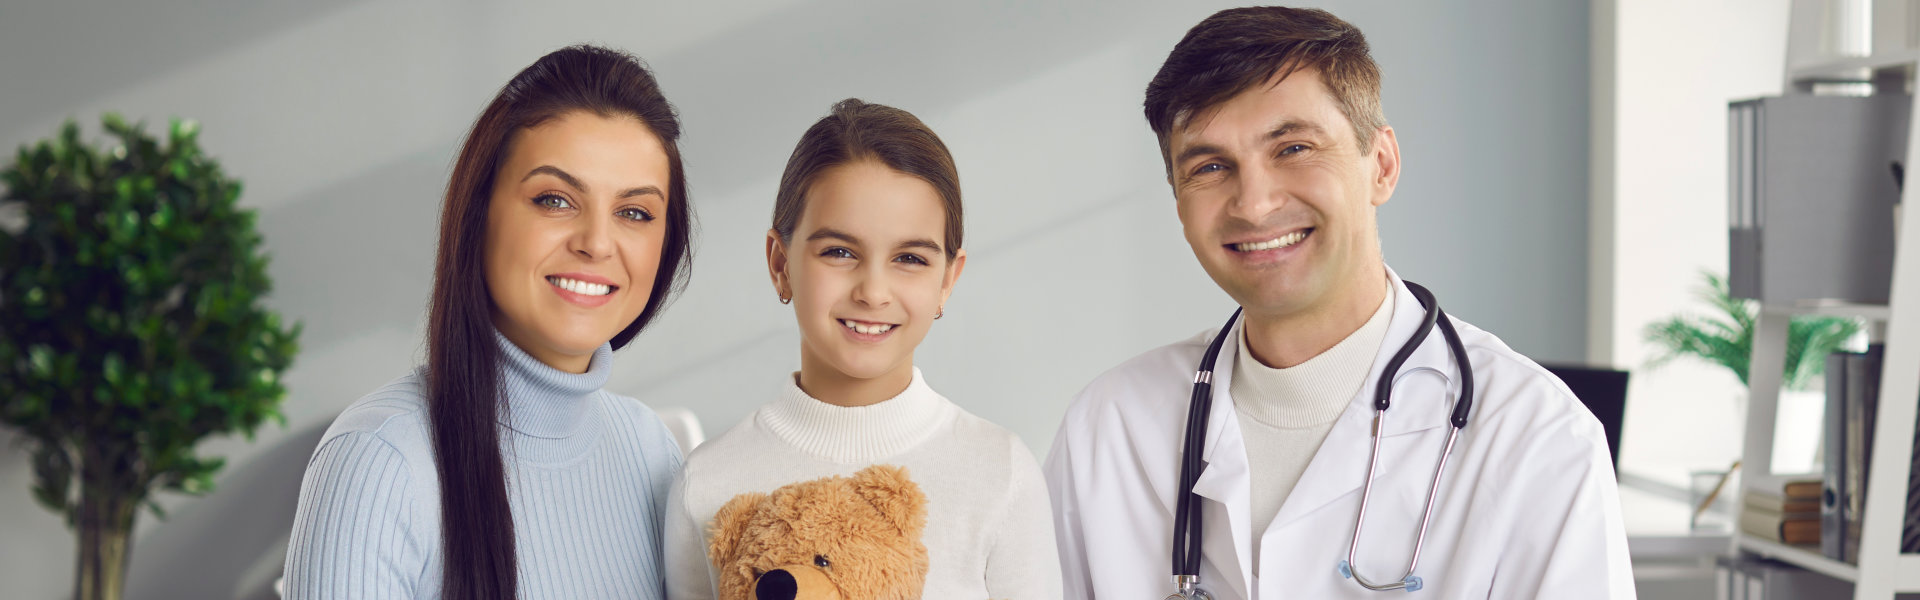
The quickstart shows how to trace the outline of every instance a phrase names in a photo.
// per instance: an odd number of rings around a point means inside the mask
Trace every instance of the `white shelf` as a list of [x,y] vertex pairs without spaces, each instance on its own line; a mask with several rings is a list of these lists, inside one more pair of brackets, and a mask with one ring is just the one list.
[[1891,308],[1886,305],[1857,304],[1833,301],[1814,301],[1782,305],[1763,305],[1763,311],[1795,316],[1822,316],[1863,318],[1869,321],[1882,322],[1890,320],[1892,313]]
[[1902,554],[1898,556],[1895,583],[1896,590],[1903,592],[1913,592],[1920,591],[1920,555],[1912,554]]
[[1920,52],[1911,51],[1880,54],[1871,56],[1830,59],[1794,65],[1788,69],[1790,78],[1796,81],[1857,80],[1862,70],[1875,70],[1906,67],[1920,59]]
[[[1905,459],[1914,448],[1916,418],[1920,416],[1920,330],[1920,233],[1920,210],[1907,210],[1901,214],[1895,230],[1906,235],[1895,240],[1889,306],[1875,306],[1822,303],[1763,307],[1754,325],[1742,469],[1749,484],[1741,487],[1742,497],[1748,488],[1773,479],[1770,469],[1782,370],[1785,363],[1789,321],[1795,315],[1861,316],[1884,328],[1884,354],[1872,452],[1875,457],[1867,474],[1858,565],[1832,560],[1815,550],[1785,545],[1746,535],[1734,535],[1731,551],[1772,558],[1854,583],[1854,600],[1890,600],[1896,593],[1920,592],[1920,555],[1899,552],[1911,464]],[[1864,71],[1878,71],[1872,75],[1920,76],[1911,69],[1920,62],[1920,51],[1903,48],[1866,57],[1801,62],[1790,58],[1785,70],[1789,82],[1856,79]],[[1790,5],[1789,57],[1819,45],[1824,4],[1815,0],[1793,0]],[[1875,35],[1905,30],[1910,3],[1874,3]],[[1920,97],[1916,97],[1907,137],[1907,157],[1920,156]],[[1920,206],[1920,186],[1910,184],[1902,191],[1902,204]]]
[[1846,581],[1852,582],[1858,580],[1859,570],[1857,566],[1828,558],[1823,555],[1816,549],[1787,545],[1746,534],[1741,533],[1736,535],[1738,547],[1743,550],[1769,558],[1788,563]]
[[[1787,563],[1845,581],[1858,582],[1861,570],[1855,565],[1835,560],[1824,556],[1816,549],[1782,544],[1742,533],[1735,535],[1737,547],[1746,552]],[[1920,554],[1899,554],[1897,558],[1894,571],[1893,592],[1906,593],[1920,592]]]

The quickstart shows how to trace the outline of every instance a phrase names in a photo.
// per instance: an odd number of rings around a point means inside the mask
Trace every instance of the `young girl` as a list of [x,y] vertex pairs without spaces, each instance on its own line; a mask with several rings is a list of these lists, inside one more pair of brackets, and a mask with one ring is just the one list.
[[667,429],[647,406],[603,391],[612,356],[653,319],[687,271],[690,209],[677,146],[680,123],[649,72],[629,54],[581,45],[552,52],[516,75],[479,116],[454,165],[444,204],[428,325],[427,364],[350,405],[326,432],[305,473],[284,576],[288,600],[434,598],[660,598],[663,594],[661,508],[682,459]]
[[934,391],[913,364],[914,351],[938,318],[965,264],[959,180],[949,151],[932,131],[906,111],[849,98],[804,133],[782,176],[766,247],[769,271],[779,302],[791,304],[801,332],[800,371],[787,380],[783,393],[725,434],[696,448],[669,501],[667,530],[668,597],[678,600],[714,598],[716,587],[707,554],[707,525],[721,506],[739,493],[771,491],[789,483],[853,473],[871,464],[901,465],[928,498],[924,542],[929,560],[924,598],[1058,598],[1062,588],[1045,483],[1031,453],[1013,433],[968,413]]

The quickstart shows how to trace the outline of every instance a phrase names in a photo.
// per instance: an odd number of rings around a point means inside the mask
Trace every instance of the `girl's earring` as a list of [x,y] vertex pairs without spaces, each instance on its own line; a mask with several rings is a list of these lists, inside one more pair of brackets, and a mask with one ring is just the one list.
[[935,319],[938,320],[944,316],[944,306],[942,305],[937,311]]
[[781,295],[779,298],[780,304],[786,305],[791,303],[791,298],[785,295]]

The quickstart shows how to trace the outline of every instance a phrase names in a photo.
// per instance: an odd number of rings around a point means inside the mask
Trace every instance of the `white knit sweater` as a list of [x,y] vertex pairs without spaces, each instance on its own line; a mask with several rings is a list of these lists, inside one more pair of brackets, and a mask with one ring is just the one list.
[[676,600],[714,599],[716,586],[707,557],[706,525],[723,504],[742,492],[769,492],[785,484],[835,475],[849,475],[870,464],[902,465],[928,498],[927,524],[923,537],[930,560],[924,598],[1058,598],[1061,594],[1060,573],[1045,482],[1031,453],[1015,434],[964,411],[929,388],[916,367],[911,385],[900,395],[869,407],[839,407],[810,397],[790,379],[782,395],[721,436],[696,448],[669,497],[665,546],[668,598]]
[[1324,441],[1333,424],[1362,388],[1383,340],[1393,311],[1393,296],[1390,292],[1366,323],[1331,348],[1298,365],[1282,369],[1271,368],[1253,359],[1244,334],[1240,338],[1230,389],[1246,447],[1250,476],[1250,505],[1254,538],[1252,563],[1258,576],[1261,538]]

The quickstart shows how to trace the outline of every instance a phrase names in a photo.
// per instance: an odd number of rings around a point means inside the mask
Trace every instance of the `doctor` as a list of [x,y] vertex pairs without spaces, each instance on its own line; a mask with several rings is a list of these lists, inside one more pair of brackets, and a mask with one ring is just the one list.
[[[1220,340],[1191,499],[1201,517],[1197,588],[1217,599],[1434,597],[1439,598],[1630,598],[1635,595],[1614,477],[1601,427],[1561,382],[1489,333],[1447,316],[1416,341],[1430,301],[1383,263],[1375,211],[1391,198],[1401,171],[1398,144],[1378,105],[1379,73],[1359,29],[1321,10],[1248,8],[1221,11],[1196,26],[1178,43],[1146,90],[1145,113],[1160,143],[1186,240],[1206,271],[1245,311]],[[1159,599],[1174,591],[1172,557],[1189,402],[1204,355],[1217,330],[1131,358],[1086,386],[1068,411],[1046,463],[1067,598]],[[1376,386],[1403,345],[1410,354],[1391,376],[1391,407],[1376,414]],[[1463,387],[1471,387],[1471,412],[1459,430],[1449,423]],[[1459,349],[1450,348],[1444,329],[1456,329]],[[1356,523],[1367,491],[1364,526]],[[1420,539],[1429,500],[1433,513]]]

